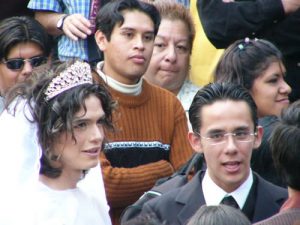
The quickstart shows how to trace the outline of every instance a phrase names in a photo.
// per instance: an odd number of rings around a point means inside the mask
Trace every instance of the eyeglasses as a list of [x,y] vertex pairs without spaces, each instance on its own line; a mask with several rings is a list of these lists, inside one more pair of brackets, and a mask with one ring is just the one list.
[[201,135],[200,133],[194,132],[195,133],[206,140],[208,144],[213,145],[217,145],[225,143],[227,140],[227,136],[232,136],[234,140],[238,143],[241,143],[250,142],[253,140],[253,136],[256,136],[257,134],[256,132],[244,131],[238,131],[234,132],[226,132],[228,133],[223,132],[213,133],[206,136]]
[[21,70],[23,67],[26,61],[28,61],[31,65],[33,67],[37,67],[41,65],[46,62],[47,58],[43,56],[38,56],[27,59],[19,58],[17,58],[9,59],[5,61],[2,62],[5,63],[7,67],[8,68],[12,70]]

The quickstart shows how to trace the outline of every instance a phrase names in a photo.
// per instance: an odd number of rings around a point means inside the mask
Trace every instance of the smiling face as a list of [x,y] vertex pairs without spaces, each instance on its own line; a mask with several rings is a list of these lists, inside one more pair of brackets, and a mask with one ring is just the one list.
[[110,76],[116,80],[124,84],[136,84],[145,72],[149,63],[153,49],[154,39],[154,25],[150,17],[145,13],[135,10],[131,11],[125,10],[122,12],[124,19],[124,24],[117,23],[112,32],[110,41],[108,41],[104,34],[98,30],[95,36],[99,47],[104,53],[105,60],[103,69],[104,73]]
[[86,110],[86,114],[82,106],[79,112],[75,113],[75,118],[72,125],[74,130],[74,134],[76,141],[72,138],[71,132],[62,132],[53,148],[56,155],[60,156],[59,161],[62,167],[62,173],[75,173],[81,175],[83,170],[87,170],[97,165],[99,156],[102,146],[104,138],[104,119],[105,115],[100,101],[98,98],[92,95],[85,100]]
[[144,76],[150,82],[159,86],[167,89],[177,94],[188,74],[189,66],[190,55],[190,51],[191,47],[189,43],[189,31],[185,23],[180,20],[176,20],[162,19],[155,41],[153,52],[149,66]]
[[[31,62],[26,61],[22,69],[20,70],[14,70],[7,68],[7,65],[1,61],[0,64],[0,94],[2,95],[6,93],[8,89],[15,85],[17,83],[22,82],[31,76],[33,68],[32,67],[30,63]],[[38,56],[43,56],[43,52],[39,45],[36,44],[32,42],[27,42],[23,43],[20,43],[11,48],[6,58],[1,60],[8,60],[17,58],[28,59]]]
[[284,79],[285,69],[284,65],[280,62],[273,62],[263,73],[254,80],[253,85],[250,91],[252,96],[254,99],[258,109],[258,116],[261,117],[271,115],[279,116],[282,110],[288,107],[289,103],[288,96],[290,94],[291,90],[290,86],[286,83]]
[[[212,180],[220,187],[227,192],[231,192],[238,188],[248,177],[250,170],[250,161],[253,149],[258,147],[261,143],[262,131],[262,127],[257,127],[257,136],[252,136],[250,142],[238,142],[233,139],[233,136],[229,135],[224,143],[211,146],[207,140],[192,132],[189,133],[189,140],[194,149],[198,152],[203,152],[204,154],[207,166],[207,170]],[[245,102],[241,101],[221,100],[210,105],[206,105],[202,108],[201,115],[202,126],[199,131],[202,136],[209,136],[215,133],[226,132],[247,131],[254,132],[255,128],[251,115],[249,106]]]

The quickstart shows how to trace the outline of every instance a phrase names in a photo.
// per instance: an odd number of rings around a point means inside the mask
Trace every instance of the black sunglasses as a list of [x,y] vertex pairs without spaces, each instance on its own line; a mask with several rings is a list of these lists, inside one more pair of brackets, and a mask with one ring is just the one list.
[[44,56],[38,56],[27,59],[19,58],[9,59],[5,61],[2,62],[5,63],[7,67],[8,68],[12,70],[21,70],[23,67],[26,61],[28,61],[31,65],[33,67],[37,67],[46,62],[47,60],[48,59]]

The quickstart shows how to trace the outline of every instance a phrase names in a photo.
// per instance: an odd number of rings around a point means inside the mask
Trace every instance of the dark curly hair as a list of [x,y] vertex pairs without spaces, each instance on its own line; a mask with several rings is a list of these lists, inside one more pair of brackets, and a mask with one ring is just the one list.
[[100,84],[83,84],[72,88],[59,94],[46,102],[44,92],[54,77],[58,75],[72,64],[75,62],[73,61],[56,64],[49,70],[43,70],[32,79],[29,80],[25,83],[18,85],[9,92],[7,96],[9,102],[12,102],[18,96],[22,98],[26,98],[32,113],[34,122],[36,122],[38,127],[38,137],[39,143],[42,149],[41,168],[40,173],[52,178],[59,177],[61,173],[61,168],[54,167],[53,164],[57,157],[53,154],[53,147],[60,133],[66,131],[71,133],[74,140],[76,141],[74,134],[72,123],[74,119],[74,115],[83,107],[84,111],[86,112],[85,100],[92,95],[97,97],[101,102],[103,110],[105,114],[104,124],[106,129],[113,130],[112,117],[112,112],[115,107],[115,103],[112,98],[106,87]]

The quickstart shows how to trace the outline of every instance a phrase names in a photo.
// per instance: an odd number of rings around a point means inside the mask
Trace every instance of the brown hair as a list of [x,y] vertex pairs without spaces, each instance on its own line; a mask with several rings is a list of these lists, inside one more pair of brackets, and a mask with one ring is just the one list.
[[178,20],[179,20],[186,24],[187,27],[189,32],[189,36],[190,52],[191,54],[194,39],[195,37],[195,27],[192,16],[191,15],[189,9],[188,9],[183,5],[178,3],[173,0],[157,0],[159,1],[154,1],[153,4],[158,10],[160,14],[161,18],[161,20],[166,19],[173,20],[171,21]]

